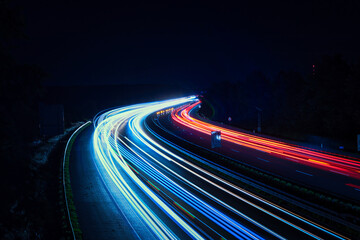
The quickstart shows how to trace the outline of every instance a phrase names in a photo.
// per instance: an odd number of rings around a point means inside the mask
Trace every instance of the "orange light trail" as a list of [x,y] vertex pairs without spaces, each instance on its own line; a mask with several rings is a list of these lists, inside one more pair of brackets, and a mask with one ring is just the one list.
[[184,126],[203,133],[210,135],[212,131],[221,131],[222,139],[245,147],[265,152],[278,157],[325,170],[330,170],[335,171],[353,178],[360,179],[360,159],[350,157],[346,157],[338,154],[332,154],[325,152],[321,152],[316,150],[295,145],[246,133],[222,127],[202,121],[196,118],[191,117],[189,113],[192,110],[201,103],[199,100],[198,102],[176,109],[171,113],[172,119],[176,122]]

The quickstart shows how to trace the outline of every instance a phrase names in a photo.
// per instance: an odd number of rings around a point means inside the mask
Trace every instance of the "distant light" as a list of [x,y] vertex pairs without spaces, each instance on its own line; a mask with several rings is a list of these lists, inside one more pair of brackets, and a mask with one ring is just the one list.
[[229,122],[233,119],[229,116],[228,119]]

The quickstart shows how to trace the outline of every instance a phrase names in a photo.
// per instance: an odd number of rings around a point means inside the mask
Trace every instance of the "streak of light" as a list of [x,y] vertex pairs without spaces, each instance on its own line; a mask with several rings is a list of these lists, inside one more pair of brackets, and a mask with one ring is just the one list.
[[359,168],[360,170],[360,160],[352,157],[347,157],[337,154],[333,154],[306,148],[283,142],[258,136],[243,132],[230,129],[205,122],[199,119],[190,116],[191,112],[199,106],[200,102],[196,102],[186,106],[177,108],[176,110],[171,113],[174,121],[182,125],[197,131],[210,135],[212,131],[221,131],[222,139],[239,145],[267,153],[279,157],[314,167],[330,171],[357,179],[360,179]]
[[[285,239],[281,235],[253,218],[245,214],[192,181],[193,178],[211,185],[220,191],[233,197],[259,211],[313,238],[320,239],[316,235],[240,196],[236,191],[243,193],[271,208],[275,209],[335,237],[342,239],[342,236],[271,203],[234,185],[181,157],[163,146],[171,143],[157,136],[157,141],[149,136],[150,129],[146,129],[144,122],[147,116],[153,113],[161,115],[171,112],[173,118],[180,122],[189,125],[189,121],[193,123],[192,128],[205,132],[209,130],[188,115],[190,109],[198,104],[196,97],[189,97],[171,100],[140,104],[109,110],[97,115],[94,119],[95,129],[93,137],[93,143],[97,164],[104,170],[101,172],[116,190],[122,194],[137,214],[159,239],[178,239],[178,230],[173,228],[174,224],[192,239],[216,238],[223,239],[225,235],[243,239],[263,239],[254,229],[259,229],[279,239]],[[294,152],[277,151],[265,144],[265,140],[259,140],[261,144],[256,142],[249,136],[243,137],[235,134],[231,132],[225,134],[225,139],[232,141],[249,141],[248,145],[256,146],[258,150],[281,155],[294,158]],[[173,170],[170,166],[175,166],[186,172],[191,178],[185,177]],[[170,219],[172,223],[164,222],[164,214]],[[189,107],[176,109],[181,105],[189,105]],[[182,152],[192,158],[197,158],[183,151]],[[318,158],[311,157],[315,162]],[[249,224],[255,228],[248,228]],[[234,213],[238,218],[234,219]],[[231,217],[228,212],[232,213]]]

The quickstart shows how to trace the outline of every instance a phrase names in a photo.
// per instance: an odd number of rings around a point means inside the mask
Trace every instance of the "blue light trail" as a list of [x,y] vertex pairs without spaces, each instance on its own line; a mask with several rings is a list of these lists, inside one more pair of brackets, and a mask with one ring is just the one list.
[[[158,239],[180,239],[186,236],[190,239],[262,239],[266,236],[281,239],[287,239],[270,227],[252,216],[246,215],[238,208],[202,186],[209,186],[217,191],[241,201],[256,211],[267,216],[299,233],[315,239],[321,239],[317,235],[273,213],[269,210],[241,197],[238,192],[244,193],[272,208],[279,210],[289,215],[293,214],[234,185],[181,157],[165,146],[171,145],[171,149],[175,149],[190,158],[197,158],[199,157],[186,151],[159,136],[146,126],[145,120],[150,114],[161,111],[171,111],[178,106],[198,101],[196,96],[184,98],[140,104],[109,110],[98,115],[94,118],[95,131],[93,137],[93,146],[96,157],[96,163],[103,169],[100,173],[116,187],[116,191],[120,192],[136,213]],[[294,214],[291,218],[298,218],[307,224],[315,224]],[[323,231],[328,231],[326,228],[318,227]],[[331,234],[341,239],[341,235]]]

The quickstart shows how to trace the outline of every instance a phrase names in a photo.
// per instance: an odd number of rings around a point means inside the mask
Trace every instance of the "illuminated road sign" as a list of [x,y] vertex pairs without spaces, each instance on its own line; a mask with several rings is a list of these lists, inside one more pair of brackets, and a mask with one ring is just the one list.
[[212,131],[211,134],[211,144],[212,148],[221,147],[221,131]]

